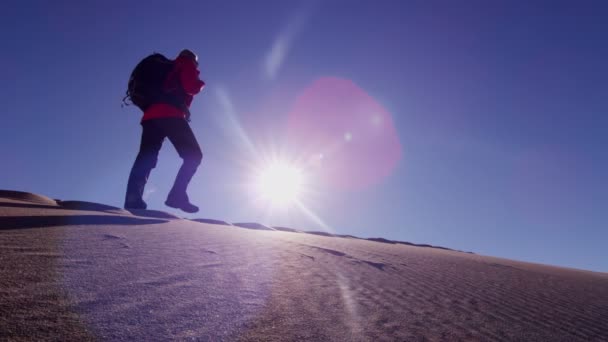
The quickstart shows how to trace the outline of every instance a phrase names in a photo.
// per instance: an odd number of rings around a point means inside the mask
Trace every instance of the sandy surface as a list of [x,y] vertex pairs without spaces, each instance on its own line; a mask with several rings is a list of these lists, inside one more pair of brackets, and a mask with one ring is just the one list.
[[608,274],[519,262],[442,249],[278,230],[262,230],[168,218],[158,214],[132,213],[93,204],[71,202],[67,207],[47,198],[41,200],[0,193],[0,233],[0,340],[91,340],[316,341],[608,341]]

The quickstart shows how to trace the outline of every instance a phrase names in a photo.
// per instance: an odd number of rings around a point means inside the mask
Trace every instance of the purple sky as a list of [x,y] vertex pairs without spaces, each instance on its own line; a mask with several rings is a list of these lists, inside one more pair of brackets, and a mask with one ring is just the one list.
[[[434,244],[489,255],[608,272],[608,181],[608,99],[608,20],[608,4],[603,1],[269,1],[152,1],[140,2],[102,1],[8,1],[0,5],[2,104],[0,188],[35,192],[64,200],[77,199],[121,206],[128,174],[138,149],[140,113],[134,108],[119,107],[131,69],[143,56],[156,51],[172,57],[185,47],[197,51],[206,90],[194,100],[192,126],[204,151],[204,161],[190,188],[190,198],[202,208],[195,217],[217,218],[232,222],[253,221],[296,228]],[[300,207],[291,207],[288,213],[260,210],[246,191],[252,168],[259,167],[270,155],[302,163],[310,179]],[[165,144],[148,186],[147,200],[151,208],[172,211],[162,205],[181,161],[169,143]]]

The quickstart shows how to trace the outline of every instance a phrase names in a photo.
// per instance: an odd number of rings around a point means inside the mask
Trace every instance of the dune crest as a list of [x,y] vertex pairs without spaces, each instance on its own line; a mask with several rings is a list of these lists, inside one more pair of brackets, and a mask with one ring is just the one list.
[[278,227],[267,230],[261,224],[230,225],[224,221],[207,219],[186,220],[167,213],[155,211],[124,212],[99,204],[75,202],[65,205],[40,195],[7,191],[0,191],[0,340],[189,340],[236,341],[369,341],[377,340],[486,341],[608,341],[608,274],[509,260],[378,238],[363,239],[345,235],[333,236]]

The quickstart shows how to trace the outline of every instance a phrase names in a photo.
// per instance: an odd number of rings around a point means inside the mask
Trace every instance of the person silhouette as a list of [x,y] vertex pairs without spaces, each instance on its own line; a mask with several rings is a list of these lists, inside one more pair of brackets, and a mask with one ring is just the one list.
[[140,147],[129,176],[124,205],[125,209],[146,209],[147,205],[143,199],[144,189],[151,171],[157,164],[159,152],[165,138],[168,138],[183,161],[165,203],[169,207],[176,208],[188,213],[195,213],[200,209],[191,203],[186,191],[189,183],[196,172],[202,160],[203,154],[195,136],[189,124],[190,118],[190,113],[189,109],[194,96],[204,88],[205,84],[199,77],[198,56],[190,50],[186,49],[181,51],[176,59],[172,63],[172,67],[162,85],[162,95],[146,107],[141,121],[142,131]]

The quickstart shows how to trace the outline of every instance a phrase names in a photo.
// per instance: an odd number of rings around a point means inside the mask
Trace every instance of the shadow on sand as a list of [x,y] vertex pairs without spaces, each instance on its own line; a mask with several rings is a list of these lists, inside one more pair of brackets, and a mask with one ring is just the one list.
[[191,219],[191,221],[193,221],[202,223],[206,223],[218,225],[225,225],[232,226],[232,224],[225,221],[213,219],[209,219],[199,218],[197,219]]
[[265,230],[274,231],[275,229],[269,227],[259,223],[251,222],[244,222],[242,223],[233,223],[233,225],[238,227],[256,230]]
[[0,203],[0,207],[24,208],[41,209],[48,209],[61,210],[61,209],[65,210],[69,210],[70,209],[63,208],[57,205],[56,206],[43,204],[25,203]]
[[156,224],[165,223],[169,220],[153,219],[147,219],[134,217],[99,215],[73,215],[68,216],[16,216],[0,217],[0,230],[37,228],[44,227],[66,226],[73,225],[133,225]]

